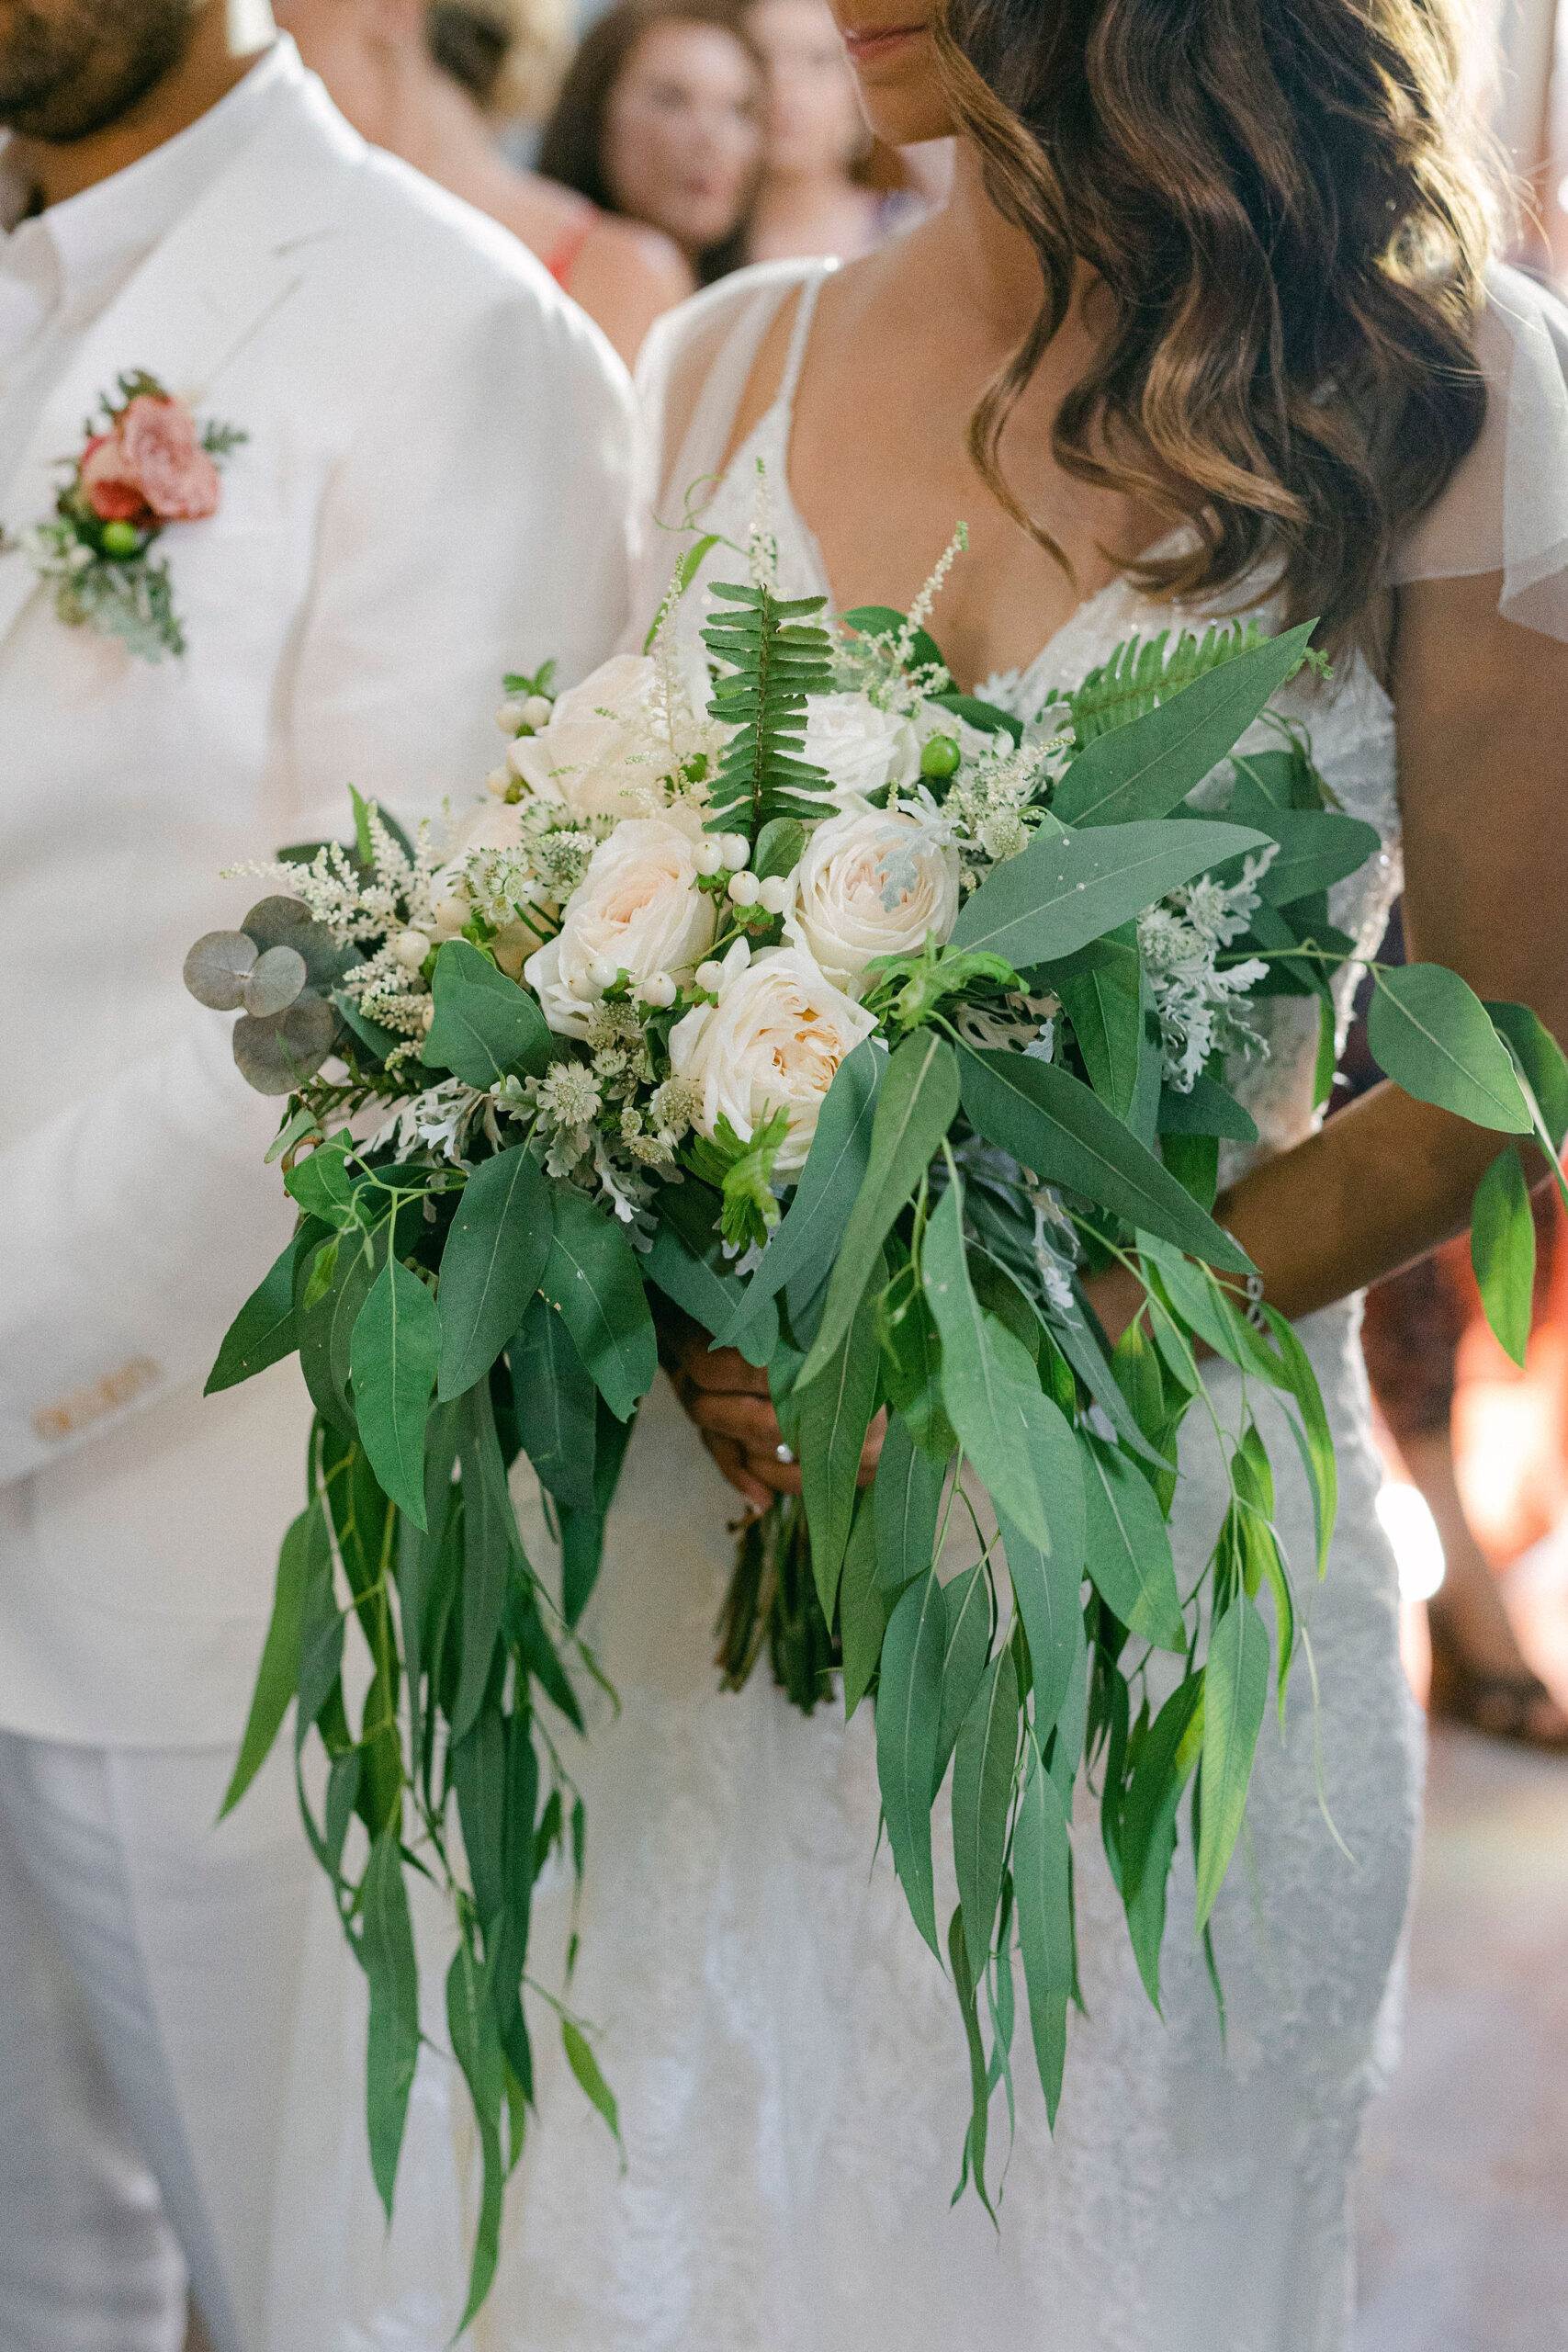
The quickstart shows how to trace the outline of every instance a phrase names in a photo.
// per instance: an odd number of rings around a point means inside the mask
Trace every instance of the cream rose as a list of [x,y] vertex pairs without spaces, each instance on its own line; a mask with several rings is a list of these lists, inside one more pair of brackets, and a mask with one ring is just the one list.
[[803,758],[826,771],[840,805],[848,798],[870,797],[889,784],[901,787],[912,783],[920,771],[920,743],[908,718],[885,711],[855,694],[843,693],[812,696],[807,703]]
[[939,845],[916,820],[891,811],[850,810],[815,828],[795,875],[795,899],[784,922],[787,934],[799,937],[829,978],[853,993],[873,957],[918,951],[933,932],[942,944],[950,937],[958,912],[960,864],[955,849]]
[[637,983],[662,975],[677,979],[691,973],[713,941],[714,900],[698,889],[694,853],[697,829],[662,817],[625,821],[594,850],[582,880],[567,902],[558,935],[526,961],[523,976],[538,997],[548,1024],[558,1034],[581,1038],[587,1035],[591,1010],[621,968]]
[[842,1060],[875,1026],[872,1019],[832,984],[799,947],[766,950],[724,984],[716,1006],[699,1006],[682,1019],[671,1033],[670,1048],[673,1072],[698,1091],[701,1105],[694,1121],[698,1133],[710,1136],[722,1115],[743,1140],[781,1108],[788,1113],[788,1131],[774,1165],[780,1175],[798,1171],[808,1155],[821,1105]]
[[620,820],[646,812],[658,798],[657,770],[646,758],[647,718],[657,678],[654,662],[647,657],[621,655],[605,662],[579,685],[563,693],[556,701],[548,725],[536,735],[518,738],[509,749],[508,763],[538,798],[556,803],[578,821],[604,816]]

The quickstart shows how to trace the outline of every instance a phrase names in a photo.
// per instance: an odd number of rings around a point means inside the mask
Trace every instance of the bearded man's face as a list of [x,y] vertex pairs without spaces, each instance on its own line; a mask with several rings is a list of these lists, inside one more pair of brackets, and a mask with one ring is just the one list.
[[66,144],[109,127],[133,107],[180,59],[192,28],[193,0],[0,0],[0,126],[50,143]]

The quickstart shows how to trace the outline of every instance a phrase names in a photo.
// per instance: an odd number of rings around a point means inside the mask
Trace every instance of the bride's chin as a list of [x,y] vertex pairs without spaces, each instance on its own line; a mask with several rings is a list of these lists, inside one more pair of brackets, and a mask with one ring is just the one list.
[[941,82],[931,33],[921,26],[884,28],[864,22],[862,8],[838,5],[834,10],[871,129],[879,140],[893,147],[922,143],[952,135],[956,128]]

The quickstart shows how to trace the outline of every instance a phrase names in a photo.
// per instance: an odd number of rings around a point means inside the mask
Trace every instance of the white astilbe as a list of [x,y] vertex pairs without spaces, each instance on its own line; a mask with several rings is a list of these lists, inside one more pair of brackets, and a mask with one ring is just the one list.
[[270,882],[307,905],[313,918],[327,927],[339,945],[354,944],[407,927],[423,928],[434,921],[432,885],[444,861],[433,843],[429,820],[421,821],[412,862],[386,826],[376,803],[370,801],[366,809],[372,856],[371,873],[364,875],[339,842],[324,844],[309,863],[247,861],[224,869],[224,878],[253,876]]
[[1237,1051],[1262,1056],[1267,1045],[1243,1016],[1240,1001],[1268,968],[1255,958],[1221,971],[1216,961],[1219,952],[1247,930],[1259,901],[1256,885],[1274,855],[1276,844],[1247,858],[1241,880],[1225,886],[1208,875],[1171,893],[1138,919],[1139,943],[1161,1027],[1164,1080],[1179,1091],[1189,1091],[1212,1054]]

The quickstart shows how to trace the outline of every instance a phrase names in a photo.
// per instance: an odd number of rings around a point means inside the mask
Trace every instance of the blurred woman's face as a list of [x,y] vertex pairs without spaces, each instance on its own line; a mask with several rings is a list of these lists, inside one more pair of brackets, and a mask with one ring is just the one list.
[[852,74],[828,0],[754,0],[745,21],[768,66],[767,144],[769,168],[782,175],[807,176],[844,171],[867,135]]
[[693,256],[724,242],[738,227],[749,200],[761,153],[761,91],[756,65],[742,44],[719,26],[676,19],[651,26],[636,46],[610,97],[605,122],[604,175],[616,209],[663,231]]
[[829,0],[856,79],[866,118],[876,135],[890,145],[916,144],[950,135],[954,127],[940,84],[930,28],[931,11],[919,0]]

